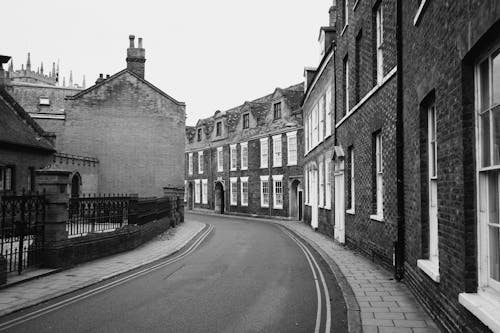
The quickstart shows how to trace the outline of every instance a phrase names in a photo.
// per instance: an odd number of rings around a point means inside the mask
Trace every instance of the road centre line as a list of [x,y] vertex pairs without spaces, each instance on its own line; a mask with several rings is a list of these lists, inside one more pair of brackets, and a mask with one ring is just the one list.
[[103,285],[95,289],[90,290],[83,293],[61,301],[44,308],[0,324],[0,332],[14,326],[18,325],[54,311],[105,291],[125,283],[171,264],[177,262],[195,251],[201,243],[211,232],[214,228],[214,226],[209,224],[208,228],[187,250],[176,257],[170,259],[121,278]]
[[[312,254],[306,246],[294,235],[290,231],[286,230],[282,227],[280,227],[289,237],[295,241],[304,253],[308,259],[310,265],[309,257],[310,257],[315,266],[318,271],[323,287],[325,297],[326,311],[326,315],[325,332],[330,333],[331,329],[331,310],[330,297],[326,281],[322,272],[317,262]],[[319,293],[317,278],[315,273],[313,267],[311,267],[315,280],[318,293]],[[319,325],[317,320],[316,327],[317,328],[316,332],[319,332]],[[319,305],[319,313],[321,312]],[[320,299],[319,304],[321,304]]]

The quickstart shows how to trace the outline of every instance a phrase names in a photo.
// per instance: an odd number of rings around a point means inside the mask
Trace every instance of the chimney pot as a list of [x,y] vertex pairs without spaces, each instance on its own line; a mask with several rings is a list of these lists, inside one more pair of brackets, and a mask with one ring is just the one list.
[[133,35],[129,35],[130,44],[130,48],[135,48],[135,44],[134,39],[135,41],[135,36]]
[[106,79],[109,79],[110,78],[110,74],[107,74],[106,77]]
[[101,79],[103,78],[103,74],[101,72],[99,75],[100,80]]
[[142,41],[143,39],[142,38],[138,38],[138,48],[142,48]]

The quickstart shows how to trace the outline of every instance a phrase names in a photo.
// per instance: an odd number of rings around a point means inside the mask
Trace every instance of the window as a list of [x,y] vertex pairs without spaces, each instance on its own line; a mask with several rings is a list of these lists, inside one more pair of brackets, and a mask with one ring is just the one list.
[[243,142],[245,143],[240,143],[241,164],[241,170],[247,170],[248,168],[248,142]]
[[204,204],[208,204],[208,179],[202,179],[202,203]]
[[199,174],[203,174],[204,170],[203,151],[199,151],[198,154],[198,172]]
[[11,191],[15,189],[14,183],[15,177],[15,171],[13,166],[1,167],[0,165],[0,190],[3,191]]
[[344,75],[344,98],[345,114],[348,114],[350,110],[349,101],[349,69],[348,58],[347,55],[344,59],[343,67]]
[[201,141],[202,139],[202,129],[200,128],[198,129],[197,130],[197,141]]
[[231,177],[230,180],[230,202],[232,206],[236,206],[237,204],[237,177]]
[[309,119],[309,115],[306,115],[305,119],[304,130],[305,148],[305,152],[306,154],[309,150],[309,125],[308,127]]
[[273,115],[275,120],[281,118],[281,102],[280,102],[273,104]]
[[223,147],[218,147],[217,150],[217,166],[218,172],[223,172]]
[[309,202],[309,181],[308,166],[307,166],[303,169],[305,170],[304,174],[305,180],[305,199],[304,199],[306,204],[310,203]]
[[184,202],[187,202],[188,195],[187,180],[184,180]]
[[261,207],[269,207],[269,176],[260,176],[261,188]]
[[232,144],[231,146],[230,144],[230,170],[233,171],[237,170],[237,151],[236,144]]
[[47,97],[40,97],[39,100],[39,105],[42,106],[50,106],[50,99]]
[[320,98],[319,103],[319,133],[318,131],[319,142],[323,141],[324,136],[325,120],[325,97],[324,95]]
[[273,147],[273,167],[281,167],[282,165],[282,146],[281,135],[277,135],[272,137]]
[[479,287],[483,288],[488,287],[500,291],[500,182],[500,52],[498,48],[476,67],[476,96],[477,121],[479,125],[478,148],[480,156],[478,163],[479,183],[478,217],[479,257]]
[[200,203],[201,192],[200,191],[200,179],[196,179],[195,182],[195,203]]
[[35,168],[33,167],[29,167],[28,169],[27,186],[27,190],[31,192],[33,192],[35,189]]
[[245,114],[243,114],[243,129],[248,129],[249,127],[249,114],[247,113]]
[[325,182],[324,179],[324,165],[323,158],[321,155],[319,165],[319,198],[318,207],[323,207],[324,205]]
[[325,163],[325,178],[326,182],[325,201],[325,208],[330,209],[331,209],[331,160],[328,158],[326,158]]
[[342,7],[344,23],[344,30],[348,23],[349,16],[348,9],[348,0],[342,0]]
[[274,175],[272,176],[273,180],[273,208],[276,209],[282,209],[283,207],[283,184],[282,179],[283,181],[283,176],[281,175]]
[[318,143],[318,105],[315,105],[315,106],[312,112],[312,130],[313,134],[312,141],[312,148],[316,147],[316,146]]
[[268,166],[268,138],[261,138],[260,141],[260,162],[261,168],[267,168]]
[[331,86],[328,86],[325,95],[326,118],[325,127],[325,137],[331,136],[332,132],[332,93]]
[[290,166],[293,165],[297,165],[297,133],[295,130],[294,132],[290,132],[286,133],[287,137],[287,153],[288,163],[286,163]]
[[309,150],[310,150],[314,147],[313,138],[313,120],[312,116],[314,112],[314,110],[313,109],[309,115],[309,124],[308,122],[309,128]]
[[241,195],[240,199],[241,201],[241,206],[248,206],[248,177],[240,177]]
[[349,213],[354,213],[355,211],[355,175],[354,152],[354,148],[352,145],[348,150],[348,165],[347,163],[348,171],[348,179],[349,183],[348,192],[349,190],[348,197],[348,205],[347,205]]
[[376,10],[376,53],[377,75],[377,84],[380,84],[382,82],[384,73],[383,72],[383,52],[382,48],[383,44],[383,14],[382,3],[380,2]]
[[355,77],[355,88],[354,92],[355,96],[355,102],[358,103],[361,99],[360,83],[361,79],[360,76],[362,71],[361,64],[361,49],[362,31],[360,30],[355,40],[355,73],[354,71]]
[[221,123],[220,121],[216,123],[216,136],[221,136],[222,134],[222,121]]
[[188,174],[191,175],[193,174],[193,153],[189,153],[188,156]]
[[374,135],[374,143],[375,147],[374,156],[374,172],[375,188],[374,197],[375,201],[374,210],[374,215],[370,216],[374,219],[381,220],[383,219],[383,155],[383,151],[382,136],[380,131]]

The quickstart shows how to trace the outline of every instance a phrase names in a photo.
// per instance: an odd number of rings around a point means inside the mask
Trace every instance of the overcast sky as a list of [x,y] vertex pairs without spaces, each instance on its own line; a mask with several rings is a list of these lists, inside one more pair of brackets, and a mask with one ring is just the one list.
[[333,0],[179,0],[143,1],[119,0],[57,0],[37,1],[17,0],[3,2],[2,11],[0,43],[0,54],[13,56],[15,70],[26,62],[27,52],[31,52],[32,69],[38,67],[43,60],[45,72],[52,68],[52,61],[60,61],[62,75],[69,79],[69,70],[73,71],[74,82],[81,84],[82,76],[86,75],[87,87],[94,83],[99,73],[112,74],[124,68],[129,33],[143,38],[146,51],[146,79],[176,99],[187,104],[187,125],[194,125],[197,119],[210,116],[218,109],[224,110],[272,92],[277,87],[285,87],[303,81],[303,66],[318,66],[319,56],[317,39],[320,26],[328,24],[328,10]]

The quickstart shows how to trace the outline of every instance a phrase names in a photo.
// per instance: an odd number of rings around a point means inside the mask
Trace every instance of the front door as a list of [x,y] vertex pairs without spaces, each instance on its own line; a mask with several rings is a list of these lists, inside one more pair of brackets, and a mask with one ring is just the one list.
[[302,193],[304,192],[300,191],[298,193],[298,220],[301,221],[302,219],[303,202],[302,195]]
[[334,237],[338,242],[343,243],[345,242],[345,203],[344,180],[344,171],[341,165],[342,164],[341,160],[335,163],[334,182],[335,190],[334,188],[335,198],[335,208],[334,212],[335,216]]

